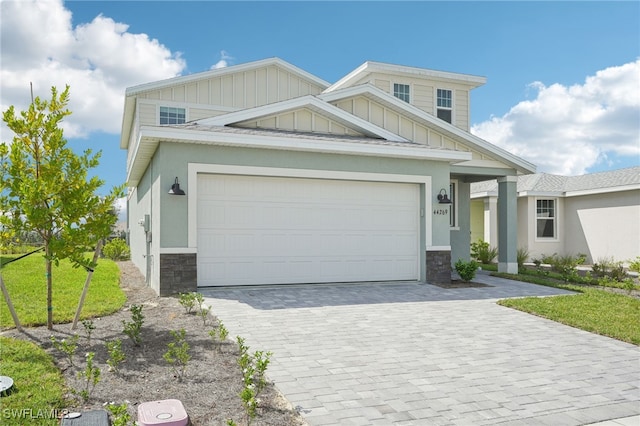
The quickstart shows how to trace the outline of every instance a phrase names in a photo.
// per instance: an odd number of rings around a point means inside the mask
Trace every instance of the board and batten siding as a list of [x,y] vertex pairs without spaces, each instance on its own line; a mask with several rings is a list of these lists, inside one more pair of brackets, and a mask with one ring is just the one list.
[[452,90],[453,94],[453,113],[452,124],[468,132],[470,127],[469,106],[469,87],[462,84],[458,84],[450,82],[444,82],[433,79],[413,78],[381,73],[372,73],[365,76],[361,79],[352,83],[352,86],[369,83],[382,90],[393,95],[393,83],[410,85],[410,103],[424,111],[435,116],[436,106],[436,92],[438,88],[443,89]]
[[250,121],[235,124],[236,127],[269,129],[291,131],[320,133],[340,135],[359,136],[364,135],[305,108],[298,110]]
[[161,90],[153,90],[139,95],[140,98],[195,104],[223,106],[229,108],[249,108],[286,100],[306,95],[318,95],[323,88],[275,65],[262,68],[244,71],[232,74],[209,78],[204,78],[198,81],[174,85]]

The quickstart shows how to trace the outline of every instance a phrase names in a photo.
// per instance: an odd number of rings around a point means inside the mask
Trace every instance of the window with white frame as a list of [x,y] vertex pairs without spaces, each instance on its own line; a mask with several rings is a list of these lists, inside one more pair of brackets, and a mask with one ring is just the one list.
[[184,108],[165,107],[161,106],[160,109],[160,125],[175,124],[181,124],[185,123],[186,119],[186,112]]
[[536,199],[536,238],[549,238],[551,239],[556,238],[556,199]]
[[402,84],[394,83],[394,96],[408,103],[410,102],[410,86],[406,84]]
[[444,89],[437,89],[437,117],[449,123],[453,122],[452,121],[452,90]]

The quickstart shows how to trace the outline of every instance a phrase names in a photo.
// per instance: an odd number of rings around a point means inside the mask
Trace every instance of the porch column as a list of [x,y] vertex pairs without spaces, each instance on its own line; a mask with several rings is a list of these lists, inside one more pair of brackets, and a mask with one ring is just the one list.
[[505,176],[497,179],[498,183],[498,247],[499,251],[498,258],[498,271],[501,272],[516,274],[518,272],[517,257],[517,176]]

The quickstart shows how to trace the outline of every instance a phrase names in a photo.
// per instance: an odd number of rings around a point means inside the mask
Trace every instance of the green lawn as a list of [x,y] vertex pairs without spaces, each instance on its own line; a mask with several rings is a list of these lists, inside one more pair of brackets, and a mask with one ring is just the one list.
[[[10,255],[0,256],[0,261],[3,265],[1,271],[6,286],[22,326],[46,325],[47,316],[45,262],[40,252],[27,257],[6,265],[6,261],[17,256]],[[119,269],[116,263],[107,259],[100,259],[94,273],[82,312],[82,319],[106,315],[118,311],[127,299],[119,285]],[[83,268],[73,268],[69,261],[61,261],[58,267],[53,266],[53,318],[55,323],[72,322],[88,272]],[[0,328],[14,327],[13,320],[3,297],[0,297]]]
[[615,294],[601,289],[563,284],[557,284],[545,278],[526,275],[493,274],[497,276],[575,291],[579,294],[548,297],[531,297],[515,299],[500,300],[499,304],[543,317],[587,331],[607,336],[640,346],[640,300],[623,294]]
[[4,337],[0,337],[0,375],[10,376],[14,381],[13,391],[7,396],[1,397],[0,405],[2,409],[0,415],[2,419],[0,423],[4,425],[24,425],[28,424],[49,425],[57,425],[58,421],[54,418],[58,410],[64,409],[66,405],[64,398],[65,384],[62,375],[53,362],[52,358],[43,350],[33,343]]

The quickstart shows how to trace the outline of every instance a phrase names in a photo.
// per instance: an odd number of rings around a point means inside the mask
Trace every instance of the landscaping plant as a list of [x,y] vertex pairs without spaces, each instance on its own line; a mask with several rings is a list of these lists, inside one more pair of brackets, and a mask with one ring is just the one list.
[[197,302],[196,299],[196,294],[198,293],[191,292],[189,293],[180,293],[179,296],[179,303],[184,307],[187,314],[191,313]]
[[123,238],[114,238],[105,245],[102,250],[102,254],[109,259],[116,261],[128,260],[130,257],[130,249]]
[[94,365],[93,361],[95,354],[94,352],[90,352],[86,354],[86,365],[83,371],[78,372],[78,378],[85,380],[85,388],[80,391],[80,395],[85,403],[89,400],[92,393],[95,387],[100,380],[101,371],[98,367]]
[[78,342],[79,336],[75,334],[73,337],[67,340],[67,339],[58,340],[52,335],[50,339],[54,347],[58,350],[62,352],[66,355],[69,362],[70,366],[74,366],[73,358],[77,350],[78,346]]
[[16,235],[35,233],[42,242],[44,249],[44,262],[47,299],[47,327],[53,330],[53,317],[52,266],[67,258],[75,264],[94,270],[96,266],[92,260],[86,258],[85,253],[95,246],[98,241],[109,236],[117,218],[114,212],[114,201],[123,195],[124,186],[114,189],[107,195],[97,193],[105,181],[94,174],[89,179],[89,171],[99,165],[100,152],[93,154],[90,148],[79,155],[69,148],[63,135],[62,120],[72,113],[66,108],[69,101],[69,85],[61,94],[52,86],[50,101],[35,98],[26,111],[17,112],[12,105],[3,114],[3,121],[14,134],[13,141],[0,143],[0,210],[0,230],[0,239],[7,240]]
[[175,374],[179,381],[185,376],[187,365],[191,357],[189,353],[190,347],[185,338],[185,332],[184,328],[179,331],[169,331],[175,341],[168,343],[168,350],[164,353],[163,357],[171,366]]
[[259,395],[267,384],[265,374],[267,368],[270,362],[271,352],[257,351],[252,355],[249,354],[249,347],[245,345],[245,339],[237,335],[236,340],[239,346],[240,354],[238,361],[243,377],[243,382],[244,386],[240,394],[241,399],[247,415],[247,424],[250,425],[252,420],[257,416],[257,408],[260,402]]
[[125,402],[121,404],[117,405],[111,401],[106,407],[111,414],[112,419],[111,424],[113,426],[129,426],[133,424],[131,416],[128,411],[128,404]]
[[454,265],[457,272],[460,276],[462,280],[468,282],[472,280],[475,276],[478,268],[478,263],[474,261],[466,262],[460,259]]
[[87,340],[89,345],[91,344],[91,337],[92,333],[95,329],[95,326],[92,320],[82,320],[82,324],[85,330],[85,332],[87,336]]
[[121,339],[116,339],[114,340],[105,342],[105,346],[108,354],[108,358],[106,362],[109,367],[109,370],[118,373],[120,364],[125,361],[126,357],[122,349],[122,343]]
[[490,264],[495,258],[498,254],[498,249],[490,247],[489,243],[481,239],[476,242],[471,243],[471,257],[479,262],[483,264]]
[[133,304],[130,309],[132,314],[132,321],[130,322],[123,320],[122,321],[124,328],[123,332],[131,339],[135,346],[139,346],[142,340],[141,335],[141,329],[144,321],[144,316],[142,313],[143,306]]
[[228,331],[224,325],[221,320],[218,320],[218,326],[208,332],[213,341],[215,346],[217,347],[218,352],[221,351],[221,346],[226,340],[228,336]]

